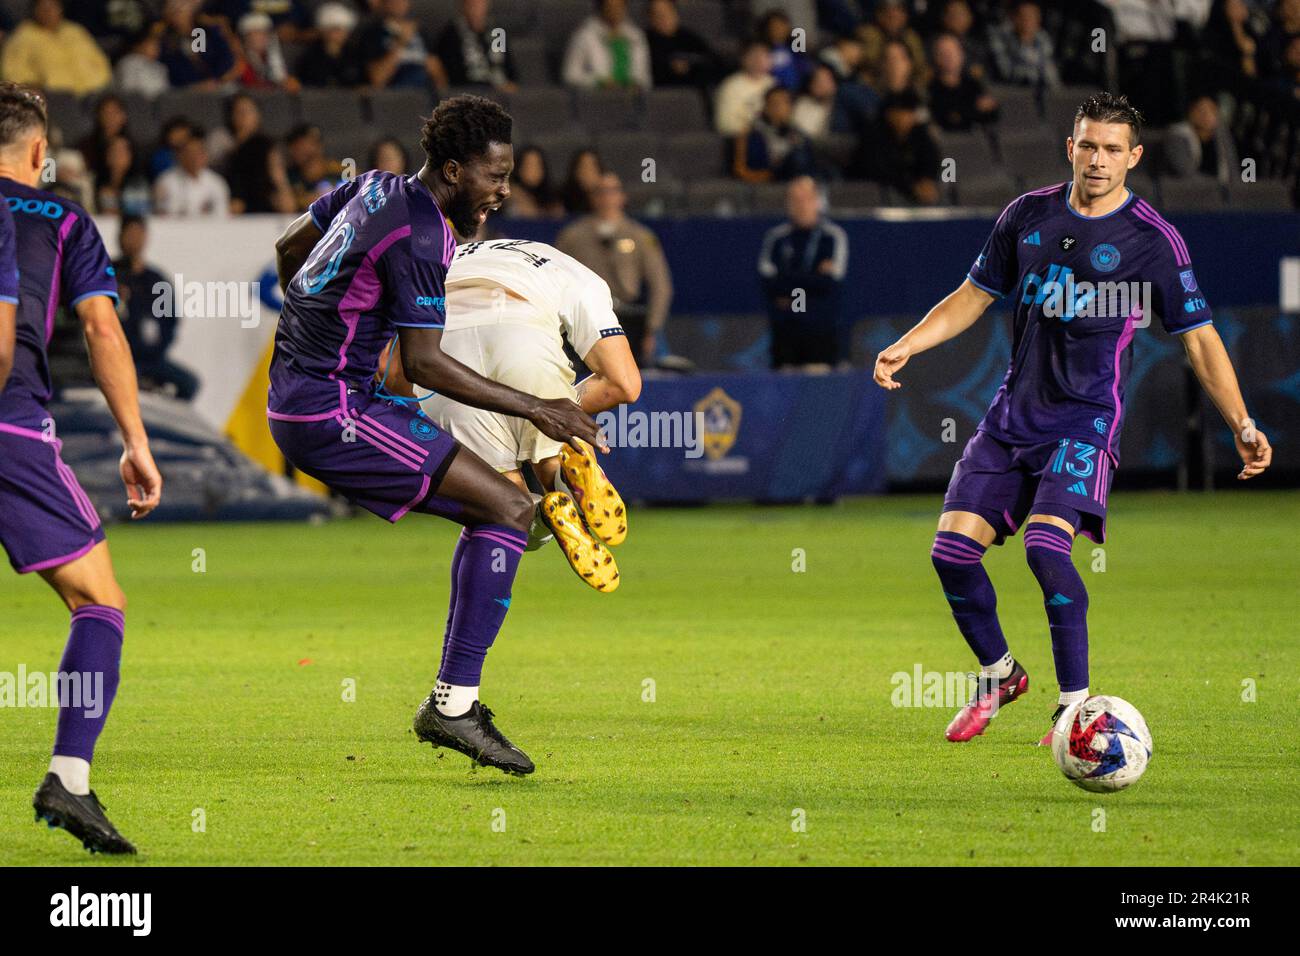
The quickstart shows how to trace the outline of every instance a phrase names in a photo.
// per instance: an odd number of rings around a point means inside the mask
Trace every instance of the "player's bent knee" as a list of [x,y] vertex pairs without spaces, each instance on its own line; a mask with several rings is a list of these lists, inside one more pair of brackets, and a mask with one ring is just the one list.
[[512,485],[508,495],[503,495],[496,516],[492,519],[495,523],[525,531],[531,526],[535,506],[531,495],[527,492]]

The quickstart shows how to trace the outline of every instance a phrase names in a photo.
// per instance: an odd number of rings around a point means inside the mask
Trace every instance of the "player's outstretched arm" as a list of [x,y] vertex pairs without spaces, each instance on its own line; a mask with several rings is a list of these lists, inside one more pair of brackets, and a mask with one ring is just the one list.
[[162,478],[153,459],[139,410],[137,380],[130,349],[111,299],[103,295],[94,295],[81,301],[74,307],[83,327],[92,373],[120,430],[124,445],[120,469],[133,519],[144,517],[157,507],[160,501]]
[[578,400],[584,411],[593,415],[625,403],[633,403],[639,398],[642,384],[641,376],[629,342],[625,335],[612,335],[598,340],[582,359],[593,374],[578,384]]
[[1243,481],[1260,474],[1271,464],[1272,450],[1265,435],[1255,427],[1247,412],[1232,363],[1219,335],[1212,325],[1207,324],[1190,330],[1181,336],[1189,362],[1198,380],[1215,405],[1232,432],[1237,450],[1243,462],[1243,468],[1237,477]]
[[277,274],[282,293],[287,291],[289,283],[301,267],[323,234],[314,222],[310,213],[304,213],[289,225],[276,242],[276,254]]
[[875,364],[874,379],[878,385],[889,390],[900,388],[902,384],[893,380],[893,375],[904,366],[910,357],[940,344],[958,335],[974,324],[994,300],[994,296],[976,286],[968,278],[961,286],[932,308],[922,320],[894,343],[879,353]]
[[570,443],[575,436],[607,453],[609,449],[594,419],[569,399],[542,399],[488,379],[446,354],[441,348],[442,329],[404,326],[399,331],[401,361],[406,380],[468,405],[527,419],[552,440]]
[[11,373],[16,345],[16,304],[9,302],[0,302],[0,391],[3,390]]

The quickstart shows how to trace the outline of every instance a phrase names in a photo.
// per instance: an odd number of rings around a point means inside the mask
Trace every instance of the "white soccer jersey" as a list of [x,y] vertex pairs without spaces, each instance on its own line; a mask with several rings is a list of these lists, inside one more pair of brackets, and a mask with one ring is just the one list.
[[[553,333],[558,348],[561,329],[578,355],[583,357],[602,336],[623,333],[614,311],[609,285],[588,267],[548,244],[533,241],[504,239],[466,243],[457,249],[446,278],[447,330],[500,323],[530,325]],[[510,309],[456,309],[457,290],[476,286],[498,287],[514,293],[534,307],[527,312]]]
[[[576,398],[575,374],[562,345],[565,337],[581,358],[604,336],[623,334],[606,281],[578,261],[547,244],[525,240],[493,240],[464,244],[456,251],[446,279],[446,324],[440,345],[446,353],[489,379],[542,398]],[[424,406],[430,415],[467,447],[500,471],[512,470],[522,461],[538,461],[558,454],[560,445],[542,434],[528,421],[463,405],[437,395]]]

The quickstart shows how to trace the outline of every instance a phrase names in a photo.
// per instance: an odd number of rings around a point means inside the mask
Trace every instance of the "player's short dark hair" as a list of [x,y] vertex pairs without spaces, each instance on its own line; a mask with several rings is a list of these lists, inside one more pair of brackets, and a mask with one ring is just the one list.
[[420,142],[431,166],[439,168],[450,159],[464,164],[474,157],[484,155],[492,142],[511,144],[512,117],[500,104],[481,96],[464,94],[441,101],[422,126]]
[[43,133],[47,130],[48,118],[45,97],[36,90],[11,82],[0,82],[0,148],[10,145],[35,128]]
[[1088,97],[1076,110],[1074,120],[1075,124],[1085,119],[1106,123],[1127,123],[1131,128],[1130,147],[1138,145],[1144,118],[1140,111],[1128,101],[1127,96],[1101,92]]

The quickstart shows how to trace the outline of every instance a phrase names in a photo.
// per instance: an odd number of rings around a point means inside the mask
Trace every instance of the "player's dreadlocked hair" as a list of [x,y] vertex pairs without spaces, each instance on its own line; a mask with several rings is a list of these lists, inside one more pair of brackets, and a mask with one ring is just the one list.
[[0,148],[10,145],[35,127],[44,132],[47,126],[47,109],[44,97],[37,91],[12,82],[0,82]]
[[474,157],[484,154],[492,142],[511,144],[512,118],[498,103],[483,97],[474,95],[459,95],[440,102],[423,125],[421,132],[421,145],[432,167],[440,168],[448,159],[463,163]]
[[1107,92],[1100,92],[1089,97],[1077,108],[1074,120],[1076,124],[1085,118],[1096,122],[1111,123],[1126,123],[1131,127],[1130,147],[1138,144],[1144,118],[1139,110],[1131,104],[1125,95],[1117,95]]

